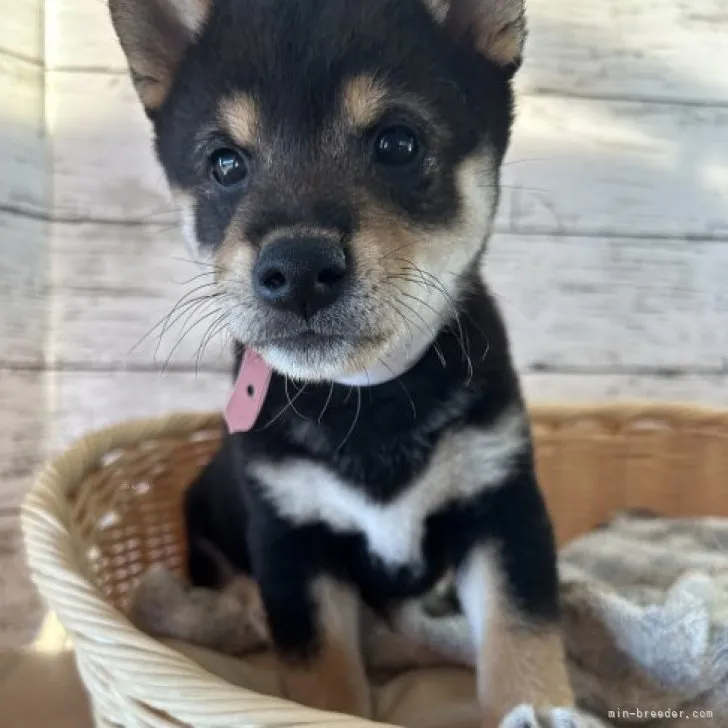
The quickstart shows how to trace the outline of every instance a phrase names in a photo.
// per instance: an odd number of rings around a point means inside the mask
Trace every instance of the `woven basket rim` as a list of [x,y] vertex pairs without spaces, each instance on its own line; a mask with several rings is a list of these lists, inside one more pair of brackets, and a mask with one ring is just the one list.
[[[247,725],[265,726],[303,724],[364,728],[384,724],[317,710],[234,686],[209,672],[180,653],[136,629],[121,612],[108,603],[98,589],[83,576],[84,570],[72,541],[68,492],[107,453],[148,439],[192,434],[202,430],[222,429],[224,423],[219,411],[173,413],[157,417],[124,421],[85,435],[42,467],[21,508],[21,526],[30,574],[40,593],[70,635],[78,652],[88,651],[96,657],[105,649],[104,664],[112,678],[121,681],[136,700],[177,719],[184,711],[184,721],[199,726],[220,726],[220,716],[245,715]],[[599,421],[611,431],[630,428],[634,423],[647,420],[678,428],[719,428],[728,432],[728,409],[691,404],[629,400],[622,402],[567,403],[542,401],[530,406],[530,413],[540,426],[556,427],[580,421]],[[194,702],[187,698],[183,711],[176,710],[181,695],[196,687]],[[165,675],[177,689],[173,693],[158,687]]]

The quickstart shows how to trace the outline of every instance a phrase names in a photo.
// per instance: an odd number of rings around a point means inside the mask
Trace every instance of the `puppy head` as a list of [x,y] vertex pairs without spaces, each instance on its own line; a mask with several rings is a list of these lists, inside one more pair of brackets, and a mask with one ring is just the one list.
[[279,372],[303,380],[333,379],[369,367],[402,342],[435,332],[448,320],[485,247],[497,203],[499,170],[507,146],[512,117],[511,77],[519,65],[525,33],[521,0],[110,0],[111,14],[138,92],[155,129],[157,154],[182,210],[185,233],[196,254],[213,267],[231,335],[256,350]]

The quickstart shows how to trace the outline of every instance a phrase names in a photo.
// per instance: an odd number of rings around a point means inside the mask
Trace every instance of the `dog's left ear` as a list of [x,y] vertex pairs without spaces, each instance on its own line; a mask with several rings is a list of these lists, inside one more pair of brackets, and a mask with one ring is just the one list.
[[483,55],[505,69],[515,71],[521,64],[526,35],[526,26],[524,0],[425,0],[438,21],[460,40],[471,43]]

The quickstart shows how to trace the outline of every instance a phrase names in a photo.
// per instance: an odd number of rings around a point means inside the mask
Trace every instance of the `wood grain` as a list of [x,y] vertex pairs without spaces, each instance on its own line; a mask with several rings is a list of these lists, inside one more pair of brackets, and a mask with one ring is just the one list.
[[640,368],[715,371],[725,369],[728,349],[728,297],[724,281],[728,275],[728,244],[620,238],[569,238],[502,235],[495,237],[486,264],[487,277],[498,296],[512,334],[516,359],[522,369],[575,369],[605,371]]
[[[508,231],[568,234],[728,236],[728,108],[699,108],[615,101],[533,96],[522,98],[512,146],[503,175],[503,196],[497,228]],[[127,76],[74,73],[48,74],[48,117],[54,140],[54,213],[62,217],[100,220],[169,222],[175,220],[162,172],[151,151],[150,130]]]
[[728,25],[728,8],[723,0],[603,0],[599,3],[580,0],[528,0],[527,5],[530,32],[526,52],[526,63],[520,82],[521,88],[530,92],[545,91],[592,97],[612,97],[724,104],[728,103],[728,80],[722,70],[728,60],[728,47],[725,42]]
[[46,78],[46,112],[48,133],[53,139],[53,190],[52,205],[54,216],[66,219],[101,219],[167,221],[177,217],[169,214],[170,204],[164,177],[152,154],[150,128],[129,80],[125,75],[47,73]]
[[53,375],[53,393],[50,409],[49,451],[54,454],[88,432],[123,420],[162,415],[177,411],[197,411],[222,410],[232,384],[230,376],[225,373],[184,373],[114,372],[105,373],[85,372],[58,372]]
[[0,203],[2,207],[34,212],[46,209],[47,162],[45,144],[43,138],[43,68],[39,65],[0,53],[0,154]]
[[499,228],[516,232],[537,232],[567,234],[723,236],[728,238],[728,109],[547,97],[525,97],[521,101],[511,148],[503,177],[504,188]]
[[43,362],[47,331],[48,309],[47,289],[49,248],[47,223],[20,215],[0,212],[0,365],[23,365],[38,366]]
[[32,61],[38,64],[42,63],[43,57],[43,0],[13,0],[12,7],[4,7],[2,13],[2,21],[0,25],[0,55],[5,54]]
[[102,366],[119,368],[150,367],[195,367],[225,369],[229,366],[228,352],[222,336],[213,337],[201,352],[201,345],[206,334],[219,319],[214,303],[205,303],[200,297],[210,289],[201,289],[211,281],[210,276],[191,262],[176,226],[163,227],[150,225],[128,226],[56,223],[52,227],[51,242],[53,253],[52,294],[53,324],[48,336],[47,357],[54,366]]
[[2,416],[3,435],[0,439],[0,513],[19,506],[36,470],[46,457],[48,441],[48,376],[42,372],[14,371],[0,371],[0,412]]
[[728,374],[722,373],[713,375],[678,373],[672,376],[648,374],[550,374],[528,373],[522,377],[524,394],[529,402],[564,402],[575,403],[651,401],[658,402],[691,403],[709,407],[728,407]]
[[[520,88],[531,93],[543,91],[599,97],[623,97],[706,103],[728,103],[728,80],[723,70],[728,64],[728,47],[724,41],[728,29],[728,17],[724,0],[605,0],[596,4],[579,0],[528,0],[528,14],[530,31],[525,66],[519,80]],[[113,34],[105,3],[100,0],[48,0],[46,5],[49,22],[56,30],[50,37],[47,48],[47,61],[51,69],[102,69],[117,73],[125,72],[125,61]],[[84,43],[77,42],[78,28],[84,29]]]

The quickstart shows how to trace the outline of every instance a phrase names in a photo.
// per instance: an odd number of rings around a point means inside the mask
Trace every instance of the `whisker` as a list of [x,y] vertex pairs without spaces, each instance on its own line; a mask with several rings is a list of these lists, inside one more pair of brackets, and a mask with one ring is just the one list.
[[[172,308],[170,312],[163,317],[148,330],[130,349],[129,354],[131,354],[153,334],[158,328],[162,327],[177,310],[181,306],[187,306],[190,302],[184,303],[185,299],[203,289],[203,286],[192,291],[185,293]],[[202,296],[192,301],[195,302],[207,299],[210,296]]]
[[[298,417],[306,421],[309,421],[309,419],[300,413],[296,408],[294,404],[295,400],[292,401],[288,391],[288,387],[290,380],[288,377],[285,377],[284,384],[284,388],[286,396],[289,406]],[[297,390],[296,399],[301,396],[307,387],[305,382],[302,387]]]
[[207,333],[203,336],[195,354],[196,366],[196,373],[199,372],[199,368],[203,357],[209,344],[216,335],[226,327],[227,315],[224,311],[213,322],[208,329]]
[[215,315],[220,311],[217,307],[215,309],[197,320],[185,330],[182,333],[169,353],[163,367],[163,372],[167,371],[172,358],[181,345],[184,340],[192,331],[211,317]]
[[318,424],[321,425],[324,416],[327,410],[332,399],[333,394],[335,385],[336,384],[332,381],[330,385],[329,393],[325,402],[322,410],[318,417]]
[[342,449],[348,441],[352,435],[358,422],[361,412],[362,401],[361,388],[356,387],[357,395],[357,407],[353,422],[347,434],[344,439],[337,448],[335,452],[338,454]]

